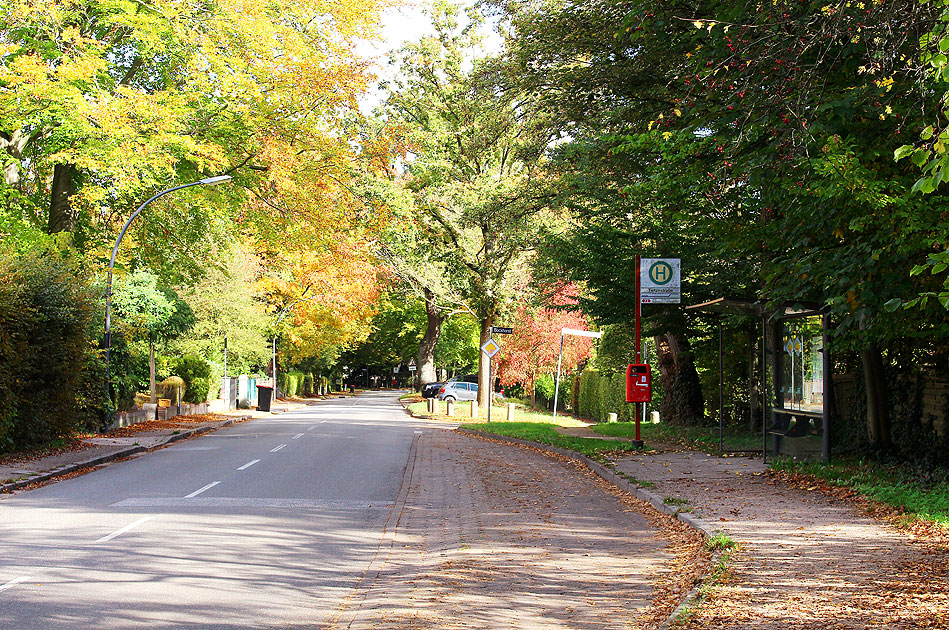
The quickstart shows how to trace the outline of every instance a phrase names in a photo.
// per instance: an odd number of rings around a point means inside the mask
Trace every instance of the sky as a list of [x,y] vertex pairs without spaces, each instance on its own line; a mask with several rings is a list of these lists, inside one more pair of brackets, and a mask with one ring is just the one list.
[[[390,76],[391,71],[387,62],[387,54],[408,42],[417,41],[421,36],[435,34],[427,16],[422,12],[423,0],[408,3],[400,9],[393,9],[383,13],[382,20],[381,39],[376,42],[366,42],[358,47],[358,52],[365,57],[376,59],[376,65],[373,69],[381,81]],[[492,32],[490,21],[485,26],[485,49],[490,52],[500,51],[501,39]],[[377,90],[370,90],[361,102],[361,107],[365,113],[369,113],[373,107],[380,102],[381,96]],[[465,0],[462,4],[469,5],[473,4],[472,0]]]

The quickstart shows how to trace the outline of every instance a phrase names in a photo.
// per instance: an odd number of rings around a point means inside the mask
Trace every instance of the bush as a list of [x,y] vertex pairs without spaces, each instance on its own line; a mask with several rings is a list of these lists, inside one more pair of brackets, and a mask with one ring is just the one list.
[[610,375],[604,375],[594,369],[587,369],[580,375],[579,408],[579,415],[584,418],[597,421],[607,421],[609,413],[617,413],[619,421],[633,421],[635,413],[635,404],[625,402],[625,374],[621,373]]
[[[8,450],[40,443],[72,434],[88,414],[100,410],[103,398],[96,395],[92,382],[99,369],[94,329],[99,311],[93,290],[77,264],[56,252],[16,254],[3,246],[0,250],[0,393],[0,450]],[[83,416],[77,414],[77,399],[83,397]],[[82,387],[84,372],[89,374],[88,387]]]
[[210,389],[212,366],[204,359],[194,354],[186,354],[171,361],[171,370],[183,379],[185,388],[185,394],[183,400],[190,403],[202,403],[207,401]]
[[304,375],[303,384],[303,394],[306,396],[312,396],[314,393],[314,377],[312,373],[308,373]]
[[179,387],[183,401],[187,395],[187,389],[184,379],[178,376],[170,376],[155,385],[158,399],[170,399],[174,404],[177,400]]
[[291,397],[296,396],[301,392],[304,378],[303,372],[297,371],[292,371],[280,373],[278,370],[278,380],[280,388],[285,396]]

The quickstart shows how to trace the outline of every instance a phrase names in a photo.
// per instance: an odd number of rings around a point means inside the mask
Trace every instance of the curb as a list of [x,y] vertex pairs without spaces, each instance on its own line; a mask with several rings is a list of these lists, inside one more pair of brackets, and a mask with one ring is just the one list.
[[[459,428],[454,431],[474,437],[482,437],[517,445],[526,446],[559,455],[582,463],[601,478],[648,504],[661,513],[672,516],[700,533],[706,539],[712,538],[720,532],[691,514],[665,503],[661,497],[627,480],[615,471],[592,459],[577,452],[541,443],[463,428]],[[683,610],[695,603],[700,595],[701,584],[694,587],[688,592],[680,603],[660,626],[658,630],[668,630]]]
[[0,493],[7,493],[35,483],[41,483],[60,476],[83,469],[102,465],[123,458],[146,452],[151,452],[178,441],[217,430],[221,428],[254,417],[249,415],[235,417],[224,421],[215,426],[206,426],[168,435],[164,441],[148,447],[140,446],[134,446],[106,455],[97,456],[86,460],[65,465],[47,472],[39,473],[28,478],[0,485]]

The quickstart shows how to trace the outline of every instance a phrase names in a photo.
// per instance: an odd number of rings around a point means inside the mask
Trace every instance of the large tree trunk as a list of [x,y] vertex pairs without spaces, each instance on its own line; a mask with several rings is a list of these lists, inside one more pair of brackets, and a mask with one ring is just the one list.
[[71,204],[71,197],[75,191],[75,184],[74,180],[76,173],[72,166],[58,163],[54,168],[53,178],[51,187],[50,206],[48,228],[48,233],[53,234],[61,232],[71,232],[75,229],[77,217]]
[[493,375],[489,376],[489,360],[484,353],[480,351],[480,346],[483,346],[491,337],[491,329],[493,325],[494,317],[494,309],[492,308],[486,316],[482,318],[479,348],[479,360],[478,381],[479,385],[478,396],[478,406],[486,409],[491,399],[490,393],[493,388],[493,384],[489,381],[493,380]]
[[437,381],[437,377],[434,359],[435,348],[440,335],[445,316],[436,306],[434,293],[425,288],[424,292],[426,307],[427,325],[425,333],[420,344],[417,358],[418,364],[418,386],[419,392],[425,384]]
[[700,424],[704,419],[704,401],[700,384],[687,336],[678,333],[668,332],[655,338],[660,376],[664,391],[661,406],[661,416],[664,422],[675,424]]
[[861,353],[861,357],[865,380],[867,424],[868,434],[872,445],[877,448],[887,450],[892,446],[890,419],[888,404],[888,392],[882,355],[878,346],[874,342]]

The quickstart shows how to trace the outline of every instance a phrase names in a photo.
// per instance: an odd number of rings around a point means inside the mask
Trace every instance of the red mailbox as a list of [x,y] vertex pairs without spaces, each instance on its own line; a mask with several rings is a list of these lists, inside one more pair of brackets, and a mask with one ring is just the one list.
[[626,403],[651,402],[651,374],[650,365],[646,364],[629,364],[627,368],[626,377]]

